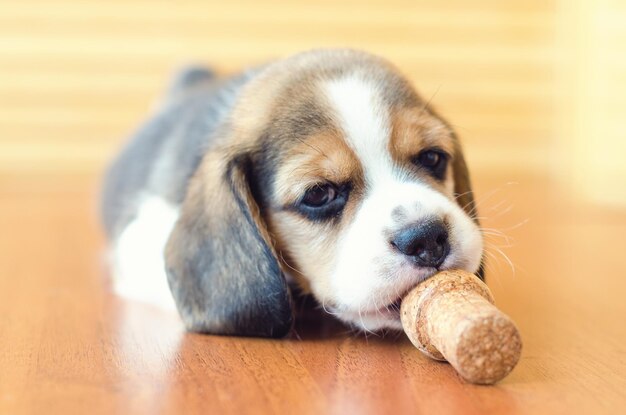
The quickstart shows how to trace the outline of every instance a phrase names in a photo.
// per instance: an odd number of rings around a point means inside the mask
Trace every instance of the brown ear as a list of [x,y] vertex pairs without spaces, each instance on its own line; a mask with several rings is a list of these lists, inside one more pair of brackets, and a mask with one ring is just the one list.
[[[455,137],[455,152],[453,164],[454,191],[457,202],[479,227],[479,222],[468,168],[465,161],[460,143],[457,137]],[[480,278],[484,280],[484,257],[477,273]]]
[[290,294],[267,231],[251,191],[250,175],[252,168],[250,158],[245,154],[232,155],[225,151],[217,151],[207,154],[193,178],[182,206],[181,214],[168,241],[165,251],[165,260],[169,284],[180,315],[189,330],[216,334],[269,337],[282,337],[290,331],[293,319]]
[[455,153],[453,163],[453,168],[454,190],[456,201],[471,218],[477,223],[478,223],[473,193],[468,169],[464,159],[462,149],[459,140],[455,136]]

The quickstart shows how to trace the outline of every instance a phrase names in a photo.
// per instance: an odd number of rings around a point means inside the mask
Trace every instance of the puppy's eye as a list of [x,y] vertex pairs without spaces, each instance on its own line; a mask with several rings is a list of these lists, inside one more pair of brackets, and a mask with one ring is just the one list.
[[420,153],[419,158],[420,163],[425,167],[431,168],[435,167],[440,163],[441,159],[441,154],[435,151],[430,150]]
[[345,183],[338,185],[331,183],[319,183],[308,189],[300,200],[292,207],[301,214],[313,221],[319,222],[341,217],[341,213],[347,202],[351,189],[351,183]]
[[316,208],[321,207],[333,201],[337,196],[337,189],[332,185],[328,183],[324,184],[319,184],[307,190],[302,200],[302,203],[311,208]]
[[445,176],[448,159],[448,155],[440,150],[432,149],[428,149],[419,153],[414,160],[415,164],[428,170],[431,174],[431,175],[440,180],[444,180]]

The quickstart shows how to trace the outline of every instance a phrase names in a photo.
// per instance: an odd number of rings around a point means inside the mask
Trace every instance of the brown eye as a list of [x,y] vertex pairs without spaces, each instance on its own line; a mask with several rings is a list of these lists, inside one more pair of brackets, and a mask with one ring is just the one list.
[[445,179],[446,170],[449,156],[443,151],[436,149],[428,149],[419,153],[413,161],[418,167],[422,167],[428,171],[433,177],[439,180]]
[[327,183],[325,184],[318,184],[306,191],[302,203],[309,207],[315,208],[324,206],[334,200],[337,196],[337,189],[332,185]]
[[314,185],[307,190],[301,199],[294,204],[292,208],[305,217],[314,222],[321,222],[336,219],[340,219],[342,211],[348,200],[352,187],[351,182],[345,182],[337,185],[329,182],[323,182]]
[[432,151],[425,151],[420,154],[419,159],[420,163],[425,167],[434,167],[440,162],[441,156],[438,152]]

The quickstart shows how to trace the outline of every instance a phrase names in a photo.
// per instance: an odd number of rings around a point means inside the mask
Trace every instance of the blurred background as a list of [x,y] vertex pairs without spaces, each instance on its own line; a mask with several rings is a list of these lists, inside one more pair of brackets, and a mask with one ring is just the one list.
[[149,114],[173,71],[187,63],[207,63],[226,73],[311,48],[350,46],[379,54],[394,62],[459,130],[474,176],[484,174],[537,176],[560,183],[558,187],[579,201],[626,207],[626,126],[626,3],[615,0],[481,1],[447,0],[432,2],[409,0],[348,1],[322,0],[294,1],[147,1],[0,0],[0,185],[11,187],[17,178],[34,186],[46,186],[55,180],[39,181],[40,177],[79,180],[96,178],[128,134]]

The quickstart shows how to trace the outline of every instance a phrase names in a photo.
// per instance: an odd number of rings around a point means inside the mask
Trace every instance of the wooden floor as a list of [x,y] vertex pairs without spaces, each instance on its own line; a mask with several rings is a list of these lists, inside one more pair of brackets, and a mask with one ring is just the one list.
[[[600,413],[623,413],[626,408],[626,279],[623,272],[626,213],[573,204],[545,179],[524,175],[509,177],[477,176],[478,200],[485,228],[504,230],[510,240],[488,234],[492,258],[489,262],[488,280],[500,307],[512,316],[521,330],[525,346],[520,364],[506,380],[492,388],[464,384],[447,364],[432,361],[420,354],[403,336],[365,337],[353,335],[331,320],[319,320],[309,313],[298,326],[299,337],[280,341],[185,334],[176,318],[152,308],[120,300],[111,294],[106,266],[103,260],[103,242],[94,212],[95,177],[67,176],[21,176],[0,180],[0,396],[0,414],[39,413],[299,413],[422,413],[426,414],[545,413],[583,414]],[[495,248],[499,246],[516,267],[514,271]]]

